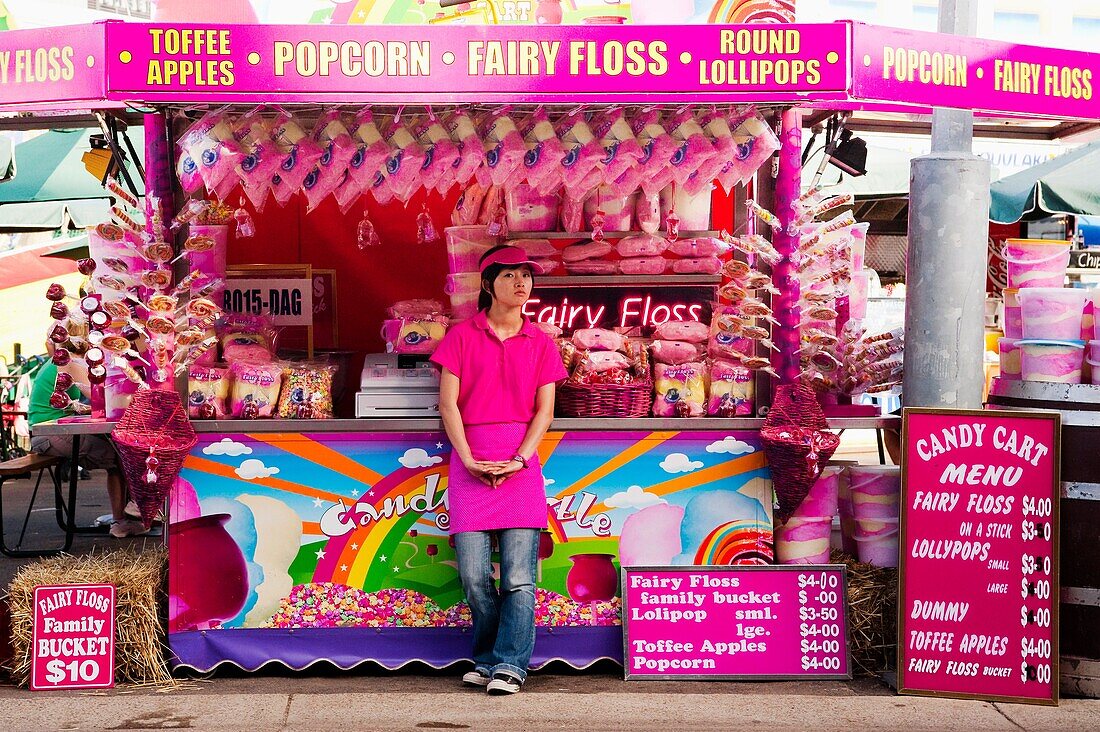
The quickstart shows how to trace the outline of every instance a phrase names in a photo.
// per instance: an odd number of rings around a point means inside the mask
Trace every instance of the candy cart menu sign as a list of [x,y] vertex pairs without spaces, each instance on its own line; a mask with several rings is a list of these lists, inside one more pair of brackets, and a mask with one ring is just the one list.
[[36,586],[34,593],[30,688],[34,690],[45,690],[113,687],[114,681],[115,588],[111,585]]
[[788,679],[793,678],[850,679],[844,567],[840,566],[796,566],[740,567],[724,566],[622,567],[625,679]]
[[906,409],[904,416],[905,455],[903,470],[899,620],[898,689],[904,693],[1040,703],[1058,702],[1058,579],[1059,415],[1046,413]]
[[841,98],[848,84],[847,25],[627,26],[427,26],[414,28],[388,26],[206,26],[121,23],[108,26],[111,98],[174,99],[200,95],[204,101],[304,101],[328,94],[341,102],[395,98],[485,101],[522,101],[525,95],[574,101],[611,94],[624,103],[662,96],[684,103],[717,95],[751,94],[754,100],[780,99],[793,100],[808,93],[830,93]]
[[0,34],[0,105],[20,105],[49,106],[50,102],[71,102],[82,100],[101,106],[97,101],[105,97],[106,91],[104,68],[104,30],[98,26],[77,26],[45,32],[36,30],[6,31]]

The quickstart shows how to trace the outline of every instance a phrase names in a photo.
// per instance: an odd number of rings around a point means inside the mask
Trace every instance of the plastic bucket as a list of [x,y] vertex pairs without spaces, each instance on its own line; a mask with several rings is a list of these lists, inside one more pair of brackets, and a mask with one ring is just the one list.
[[832,516],[823,517],[801,518],[793,517],[785,524],[777,526],[775,530],[775,545],[777,560],[782,564],[825,564],[829,562],[830,546],[830,538],[832,527]]
[[1033,381],[1076,384],[1081,383],[1082,370],[1085,342],[1080,340],[1051,341],[1053,340],[1022,340],[1017,343],[1021,350],[1021,373],[1023,381]]
[[998,347],[1000,359],[1000,378],[1008,380],[1021,380],[1022,376],[1021,352],[1016,339],[1006,338],[998,338]]
[[585,225],[588,230],[594,230],[593,220],[598,210],[602,210],[604,214],[603,230],[608,231],[631,231],[635,205],[636,193],[632,193],[626,196],[617,195],[607,186],[601,186],[596,193],[591,194],[585,201],[583,206]]
[[449,270],[452,274],[471,273],[478,272],[481,255],[500,242],[497,238],[489,235],[487,226],[461,226],[445,228],[445,236],[449,262]]
[[869,223],[864,222],[851,227],[850,230],[852,237],[851,246],[851,268],[852,272],[859,272],[863,270],[864,266],[866,246],[866,237],[869,227]]
[[660,195],[662,228],[675,200],[675,210],[678,217],[681,231],[702,231],[709,230],[711,225],[711,192],[709,188],[697,194],[693,195],[686,193],[681,186],[668,186],[662,190]]
[[1008,288],[1004,290],[1004,317],[1003,330],[1006,338],[1019,339],[1023,337],[1022,314],[1018,296],[1019,290],[1016,288]]
[[1070,256],[1070,245],[1069,241],[1044,240],[1010,239],[1005,242],[1004,255],[1007,266],[1008,287],[1021,288],[1044,287],[1060,288],[1064,283]]
[[1036,288],[1021,289],[1018,294],[1021,308],[1023,339],[1064,340],[1078,340],[1081,335],[1084,306],[1087,296],[1086,290],[1070,288]]
[[518,184],[507,189],[505,195],[505,205],[508,229],[512,232],[528,232],[551,231],[557,229],[560,201],[558,193],[541,194],[527,184]]
[[1090,367],[1091,377],[1090,384],[1100,386],[1100,340],[1091,340],[1088,344],[1088,349],[1086,357],[1086,361]]
[[897,522],[899,515],[900,485],[901,479],[899,466],[868,465],[866,466],[850,466],[849,471],[850,488],[853,516],[856,521],[877,521],[890,520]]
[[894,519],[857,519],[854,539],[857,546],[857,557],[859,561],[882,567],[898,567],[899,551],[898,519]]

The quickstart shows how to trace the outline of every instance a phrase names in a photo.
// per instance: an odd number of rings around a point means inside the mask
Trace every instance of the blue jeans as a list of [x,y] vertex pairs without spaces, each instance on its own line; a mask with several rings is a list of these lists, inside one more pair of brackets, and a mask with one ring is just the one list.
[[[489,676],[499,672],[506,672],[524,681],[535,641],[535,589],[540,529],[515,528],[494,532],[476,531],[455,533],[455,544],[460,578],[472,613],[473,625],[473,657],[475,669]],[[494,533],[498,536],[500,559],[500,590],[493,581],[491,558],[491,538]]]

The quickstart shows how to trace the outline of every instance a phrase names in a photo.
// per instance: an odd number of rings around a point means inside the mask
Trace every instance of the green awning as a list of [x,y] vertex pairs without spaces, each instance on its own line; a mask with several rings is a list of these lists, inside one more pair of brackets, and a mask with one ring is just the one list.
[[[109,219],[109,197],[96,178],[85,169],[81,157],[91,147],[89,138],[96,130],[77,130],[50,130],[16,146],[11,165],[15,172],[12,178],[0,183],[0,229],[9,230],[55,229],[72,227],[81,228]],[[144,137],[142,128],[131,128],[127,133],[140,155],[143,150]],[[128,165],[131,176],[143,194],[142,182],[133,165]]]
[[991,189],[990,219],[996,223],[1009,224],[1024,220],[1035,220],[1058,214],[1079,215],[1100,215],[1100,141],[1088,144],[1038,165],[993,183]]

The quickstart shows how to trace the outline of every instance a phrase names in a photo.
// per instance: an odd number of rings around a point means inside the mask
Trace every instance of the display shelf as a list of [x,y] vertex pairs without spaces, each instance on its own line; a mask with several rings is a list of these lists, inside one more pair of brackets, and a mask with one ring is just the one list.
[[[369,418],[365,419],[300,420],[267,419],[247,420],[196,420],[191,423],[198,434],[237,433],[310,433],[333,432],[366,433],[439,431],[443,429],[441,420],[436,418],[399,418],[387,419]],[[590,431],[707,431],[756,430],[763,426],[763,418],[578,418],[561,417],[554,420],[551,430]],[[69,434],[108,434],[114,429],[115,422],[82,421],[61,423],[47,422],[35,426],[34,434],[43,436]],[[831,429],[881,429],[900,425],[900,417],[874,417],[836,418],[828,420]]]
[[[518,239],[554,239],[558,240],[567,239],[590,239],[593,232],[528,231],[530,232],[510,232],[506,238],[510,241]],[[680,231],[677,238],[684,239],[703,237],[718,237],[722,232],[718,230],[704,230],[700,231]],[[604,237],[610,239],[617,239],[629,237],[646,235],[645,231],[635,230],[637,231],[604,231]],[[652,235],[666,237],[665,231],[657,231]]]
[[538,277],[536,284],[540,287],[597,286],[670,286],[699,285],[716,286],[721,283],[721,275],[664,274],[662,275],[571,275]]

